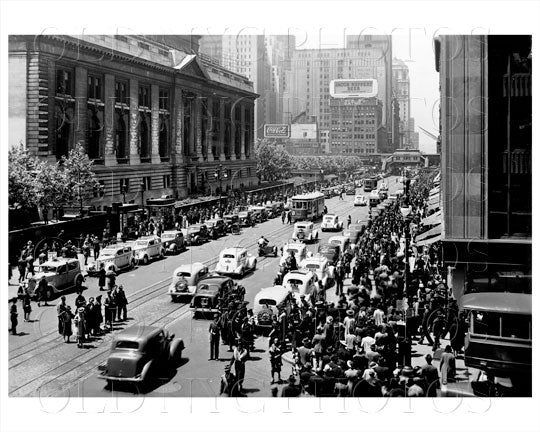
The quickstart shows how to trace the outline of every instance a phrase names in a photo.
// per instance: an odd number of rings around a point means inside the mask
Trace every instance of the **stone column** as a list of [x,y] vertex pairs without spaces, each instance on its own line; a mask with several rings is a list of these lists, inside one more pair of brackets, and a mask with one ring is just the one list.
[[87,104],[88,74],[86,69],[82,67],[76,67],[75,70],[75,129],[75,139],[74,141],[75,145],[80,144],[87,150],[86,136],[87,116]]
[[138,145],[139,131],[139,123],[140,121],[138,107],[138,97],[139,83],[137,79],[130,79],[129,84],[130,100],[129,98],[130,110],[129,135],[130,159],[130,165],[136,165],[140,164],[139,143]]
[[245,119],[245,106],[242,104],[240,104],[240,125],[241,123],[240,130],[240,145],[241,157],[240,155],[241,160],[245,160],[246,158],[245,147],[246,143],[245,142],[245,126],[246,128]]
[[219,146],[219,160],[224,162],[225,158],[225,148],[224,150],[225,142],[225,102],[224,98],[220,98],[220,115],[219,119],[220,123],[220,130],[218,146]]
[[228,114],[230,117],[231,130],[230,131],[230,145],[231,149],[230,156],[230,160],[236,160],[236,145],[235,141],[236,135],[236,115],[235,117],[236,110],[236,106],[237,105],[233,104],[231,106],[231,110]]
[[196,155],[200,161],[202,158],[202,119],[201,112],[202,106],[201,95],[196,95],[195,100],[195,107],[193,117],[194,115],[194,123],[195,145]]
[[213,127],[213,98],[209,96],[207,99],[207,123],[206,127],[207,127],[206,133],[207,147],[207,161],[213,161],[214,159],[212,151],[213,137],[212,133]]
[[175,129],[174,141],[172,150],[171,159],[173,166],[173,172],[172,185],[173,189],[177,190],[179,196],[182,197],[187,195],[186,186],[187,188],[187,175],[185,167],[185,162],[183,153],[184,107],[182,97],[182,90],[175,86],[174,93],[174,99],[173,106]]
[[104,104],[105,102],[104,111],[104,162],[106,166],[115,166],[117,165],[114,142],[114,124],[115,102],[115,79],[113,74],[105,74],[104,79]]
[[161,162],[159,152],[159,131],[160,127],[159,120],[159,86],[152,83],[151,88],[151,154],[151,164],[158,164]]

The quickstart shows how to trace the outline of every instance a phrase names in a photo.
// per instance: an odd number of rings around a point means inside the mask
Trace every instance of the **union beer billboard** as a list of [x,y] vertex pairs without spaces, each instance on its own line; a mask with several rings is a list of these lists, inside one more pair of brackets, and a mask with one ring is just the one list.
[[264,138],[290,138],[290,124],[264,124]]
[[375,97],[378,92],[378,82],[374,79],[338,79],[330,81],[330,95],[334,98],[366,98]]

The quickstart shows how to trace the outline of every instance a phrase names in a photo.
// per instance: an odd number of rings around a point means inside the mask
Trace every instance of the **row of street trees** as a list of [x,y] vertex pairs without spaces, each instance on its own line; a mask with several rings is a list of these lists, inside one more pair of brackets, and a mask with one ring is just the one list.
[[8,165],[9,169],[8,178],[9,186],[8,199],[10,208],[29,211],[40,208],[46,211],[52,207],[54,214],[58,215],[58,210],[66,206],[78,206],[82,209],[84,201],[92,196],[95,190],[99,190],[100,185],[92,168],[92,162],[88,157],[83,147],[79,145],[70,151],[67,157],[63,156],[60,160],[55,163],[43,161],[36,157],[30,155],[21,143],[20,146],[11,148],[8,153]]
[[282,148],[267,140],[258,140],[255,150],[257,165],[257,175],[261,180],[274,181],[290,177],[291,171],[296,170],[323,170],[325,174],[351,173],[359,169],[362,165],[362,159],[356,156],[343,156],[333,155],[311,156],[292,156]]

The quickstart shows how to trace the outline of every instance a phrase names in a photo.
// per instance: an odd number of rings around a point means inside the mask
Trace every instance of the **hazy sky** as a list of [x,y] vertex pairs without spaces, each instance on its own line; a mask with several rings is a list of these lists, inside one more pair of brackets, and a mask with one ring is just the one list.
[[[420,130],[418,125],[438,136],[439,124],[438,104],[439,96],[439,75],[435,69],[435,60],[433,48],[433,36],[424,30],[403,31],[392,36],[393,48],[393,57],[403,60],[409,68],[411,104],[411,115],[415,120],[415,130],[419,133],[420,149],[428,153],[435,152],[436,146],[435,141]],[[339,48],[344,46],[344,32],[337,29],[324,29],[324,31],[307,34],[296,34],[297,49],[332,48]],[[354,32],[347,32],[347,34],[354,34]]]

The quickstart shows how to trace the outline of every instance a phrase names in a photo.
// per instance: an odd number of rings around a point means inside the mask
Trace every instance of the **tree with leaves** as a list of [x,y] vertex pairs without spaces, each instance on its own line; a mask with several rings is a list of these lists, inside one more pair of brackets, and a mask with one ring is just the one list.
[[276,181],[288,177],[292,166],[291,157],[286,151],[267,140],[259,140],[255,148],[255,152],[257,164],[257,175],[261,180]]
[[38,160],[30,155],[21,143],[22,145],[10,148],[8,152],[8,198],[9,206],[13,208],[26,209],[34,208],[38,201],[38,197],[36,193],[37,185],[36,176],[39,171],[39,167]]

